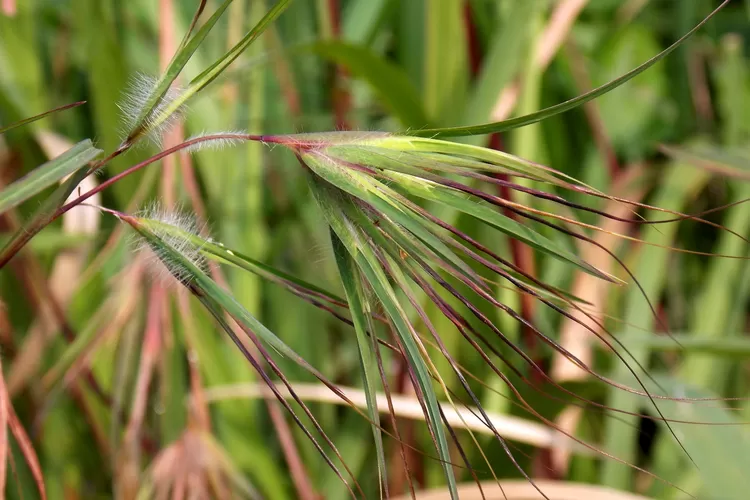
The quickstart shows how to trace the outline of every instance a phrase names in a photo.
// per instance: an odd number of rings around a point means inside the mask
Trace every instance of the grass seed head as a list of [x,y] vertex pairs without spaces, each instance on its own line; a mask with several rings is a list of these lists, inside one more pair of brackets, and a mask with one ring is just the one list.
[[184,88],[172,86],[140,124],[138,120],[144,110],[144,108],[155,91],[158,79],[149,75],[139,73],[130,80],[128,88],[118,106],[122,113],[122,119],[125,135],[132,140],[146,135],[152,143],[161,148],[163,134],[170,129],[183,118],[187,109],[184,104],[164,119],[161,115],[184,93]]
[[[147,261],[147,267],[157,279],[170,283],[176,280],[181,283],[186,284],[191,281],[193,274],[193,267],[203,272],[207,269],[206,262],[198,246],[188,239],[186,235],[198,235],[202,232],[194,217],[189,213],[176,209],[166,209],[156,201],[138,213],[135,218],[159,240],[161,244],[170,250],[151,243],[140,233],[137,238],[137,249],[146,253],[149,257]],[[171,226],[179,231],[168,231],[164,226]],[[180,255],[180,259],[176,258],[173,252]],[[185,232],[185,236],[180,235]]]

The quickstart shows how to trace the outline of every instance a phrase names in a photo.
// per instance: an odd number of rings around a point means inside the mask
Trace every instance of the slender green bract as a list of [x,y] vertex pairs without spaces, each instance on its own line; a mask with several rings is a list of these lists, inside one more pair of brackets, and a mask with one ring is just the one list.
[[0,269],[30,240],[50,221],[53,214],[65,201],[70,195],[79,183],[88,175],[87,171],[83,169],[79,169],[66,181],[55,190],[13,236],[0,251]]
[[183,229],[178,226],[153,219],[137,217],[138,223],[156,233],[165,234],[187,242],[194,246],[204,257],[239,268],[246,270],[272,282],[280,282],[293,285],[301,289],[326,297],[327,299],[343,303],[344,299],[326,290],[274,267],[267,265],[240,252],[197,235]]

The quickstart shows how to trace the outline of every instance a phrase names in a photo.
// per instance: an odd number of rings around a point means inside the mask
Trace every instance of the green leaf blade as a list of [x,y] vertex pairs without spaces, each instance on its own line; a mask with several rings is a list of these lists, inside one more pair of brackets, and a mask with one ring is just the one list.
[[59,156],[38,167],[22,178],[11,184],[0,192],[0,214],[15,207],[58,182],[67,176],[83,168],[91,161],[101,154],[101,150],[95,148],[90,140],[86,139],[80,142]]

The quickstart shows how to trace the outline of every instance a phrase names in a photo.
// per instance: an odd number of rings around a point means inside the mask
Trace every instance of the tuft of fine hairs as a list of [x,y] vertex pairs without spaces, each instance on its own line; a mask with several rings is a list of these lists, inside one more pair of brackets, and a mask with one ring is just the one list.
[[[192,281],[193,273],[182,261],[177,260],[165,249],[154,246],[141,236],[137,235],[135,241],[136,251],[143,252],[146,256],[147,268],[154,279],[167,283],[175,284],[175,280],[185,285]],[[150,219],[177,228],[183,232],[194,235],[201,235],[203,228],[198,225],[194,216],[178,208],[174,209],[167,209],[158,202],[153,202],[137,213],[136,217],[142,219]],[[206,272],[207,268],[206,261],[200,251],[200,247],[188,239],[158,227],[151,227],[153,233],[161,240],[162,244],[168,247],[202,272]]]
[[159,119],[163,112],[183,94],[185,90],[180,87],[172,86],[159,100],[152,111],[145,118],[142,124],[137,122],[147,103],[154,93],[158,82],[157,78],[142,73],[138,73],[130,79],[128,86],[121,101],[117,104],[122,113],[122,120],[125,134],[129,134],[137,127],[141,127],[145,135],[158,147],[162,148],[162,138],[165,132],[169,130],[183,118],[188,109],[184,104],[165,119]]
[[186,153],[193,153],[204,150],[220,150],[238,145],[243,142],[247,141],[247,132],[242,130],[232,130],[230,131],[210,132],[205,132],[192,136],[184,142],[189,142],[207,137],[211,137],[210,139],[202,140],[183,149]]

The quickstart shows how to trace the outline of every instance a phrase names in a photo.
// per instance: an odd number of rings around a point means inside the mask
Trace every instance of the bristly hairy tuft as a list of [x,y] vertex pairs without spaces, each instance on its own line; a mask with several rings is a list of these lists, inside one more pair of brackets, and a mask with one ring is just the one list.
[[145,134],[156,146],[161,147],[163,134],[170,129],[183,118],[187,110],[186,106],[182,105],[166,119],[157,121],[158,117],[175,101],[183,94],[184,89],[180,87],[171,87],[145,119],[143,124],[137,122],[146,104],[152,96],[158,82],[157,78],[139,72],[131,78],[126,91],[118,106],[122,113],[122,121],[126,136],[138,127],[142,128]]
[[[142,237],[136,237],[137,250],[143,251],[150,257],[146,260],[153,276],[166,282],[173,283],[175,279],[185,285],[191,281],[192,273],[183,262],[174,259],[170,253],[151,245]],[[173,209],[167,209],[158,202],[153,202],[136,214],[137,218],[155,221],[161,224],[176,227],[187,234],[200,235],[203,231],[192,215],[177,208]],[[149,228],[159,240],[188,262],[202,271],[207,269],[206,262],[200,251],[199,247],[185,237],[180,237],[177,233],[164,230],[157,225]]]

